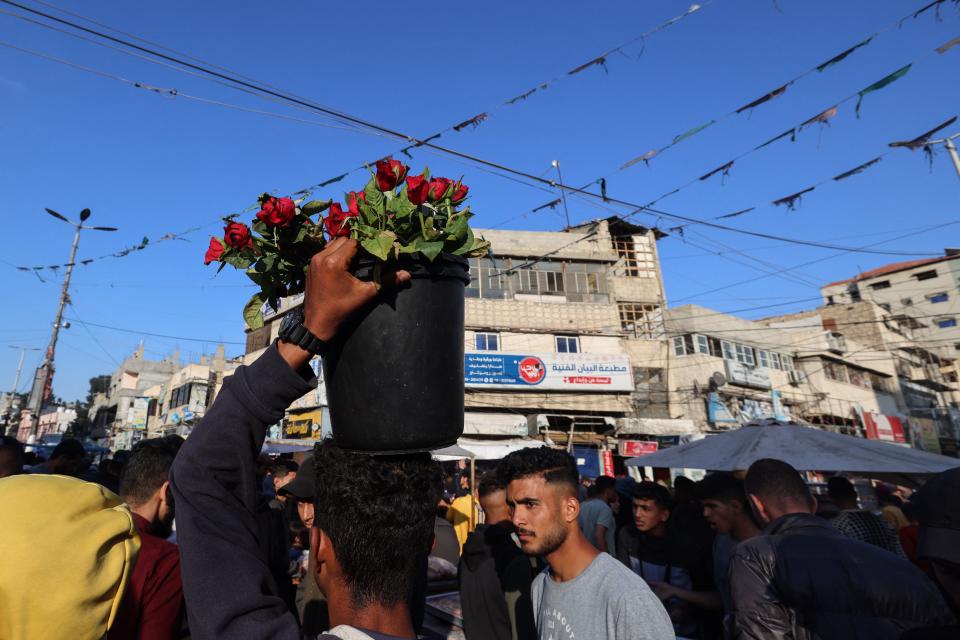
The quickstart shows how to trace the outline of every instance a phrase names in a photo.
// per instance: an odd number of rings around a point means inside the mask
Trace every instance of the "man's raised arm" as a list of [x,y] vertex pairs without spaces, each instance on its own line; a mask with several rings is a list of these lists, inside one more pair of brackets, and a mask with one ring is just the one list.
[[[171,470],[171,485],[175,496],[177,536],[181,557],[181,571],[191,633],[194,638],[226,638],[300,640],[297,622],[278,595],[268,565],[260,553],[254,511],[258,492],[255,465],[264,440],[266,427],[280,420],[289,404],[315,387],[316,381],[307,365],[312,354],[295,345],[277,341],[252,365],[240,367],[225,382],[217,399],[180,450]],[[348,272],[357,250],[357,242],[338,237],[312,259],[307,278],[304,306],[304,326],[320,340],[330,340],[344,320],[377,297],[377,287],[372,283],[359,281]],[[387,276],[393,286],[409,281],[409,273],[401,272]]]

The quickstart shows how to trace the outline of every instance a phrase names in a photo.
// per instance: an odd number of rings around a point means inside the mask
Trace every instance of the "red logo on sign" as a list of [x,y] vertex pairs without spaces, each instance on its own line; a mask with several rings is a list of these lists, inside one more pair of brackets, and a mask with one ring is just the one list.
[[543,381],[546,375],[546,371],[545,366],[541,359],[534,357],[525,357],[519,362],[518,367],[520,378],[526,383],[533,385],[538,384]]

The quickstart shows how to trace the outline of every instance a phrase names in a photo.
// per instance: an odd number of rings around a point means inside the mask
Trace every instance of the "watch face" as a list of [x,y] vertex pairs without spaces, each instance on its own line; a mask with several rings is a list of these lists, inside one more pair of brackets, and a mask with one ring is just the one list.
[[303,316],[302,311],[298,308],[287,313],[283,318],[281,322],[280,333],[285,335],[287,333],[298,325],[302,323]]

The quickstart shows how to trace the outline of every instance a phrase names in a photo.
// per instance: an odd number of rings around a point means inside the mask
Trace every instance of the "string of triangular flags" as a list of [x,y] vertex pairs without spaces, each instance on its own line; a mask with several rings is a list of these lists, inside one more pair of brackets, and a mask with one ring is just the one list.
[[42,282],[46,282],[40,274],[44,271],[50,271],[54,276],[58,275],[61,268],[78,265],[87,266],[94,262],[109,258],[122,258],[145,249],[150,246],[173,240],[185,240],[184,236],[201,229],[201,227],[195,227],[176,233],[167,233],[153,240],[146,236],[137,244],[125,248],[118,251],[76,261],[75,263],[67,263],[29,267],[25,266],[15,266],[17,270],[24,272],[33,272]]
[[[815,124],[829,125],[831,120],[836,117],[841,106],[856,99],[855,114],[859,118],[861,105],[865,96],[888,86],[907,75],[913,66],[934,53],[943,54],[960,42],[960,38],[956,38],[930,51],[911,62],[886,75],[877,81],[851,94],[819,112],[812,117],[790,127],[756,146],[751,147],[715,168],[700,176],[695,177],[646,203],[643,207],[649,207],[694,185],[708,180],[719,173],[724,179],[729,175],[735,164],[744,158],[770,146],[779,141],[789,139],[795,141],[799,133]],[[715,122],[715,120],[688,131],[675,139],[681,139],[694,135]],[[581,188],[585,189],[610,177],[609,175],[590,182]],[[623,170],[626,165],[618,170]]]
[[[555,84],[594,66],[602,66],[606,71],[606,64],[609,57],[616,54],[633,59],[627,52],[633,45],[639,42],[644,45],[636,59],[642,56],[646,39],[655,34],[698,12],[715,0],[706,0],[698,4],[692,4],[682,13],[659,24],[628,41],[605,51],[587,62],[579,65],[564,73],[546,81],[541,82],[493,107],[481,112],[418,141],[414,141],[390,155],[402,154],[412,159],[411,151],[437,139],[450,132],[461,132],[468,129],[474,129],[488,119],[491,114],[505,107],[514,105],[527,99],[536,93],[544,91]],[[367,169],[377,161],[385,158],[377,158],[348,170],[340,174],[294,192],[297,196],[306,195],[341,181],[353,173]],[[251,205],[251,210],[258,205]]]
[[[793,212],[799,207],[804,196],[825,185],[839,182],[859,174],[876,165],[891,152],[887,151],[852,168],[826,178],[812,185],[786,196],[770,201],[765,201],[746,208],[740,209],[734,212],[710,218],[710,220],[718,220],[734,218],[756,210],[767,205],[778,207],[783,206]],[[929,141],[933,135],[955,123],[958,118],[956,115],[908,141],[888,143],[889,148],[907,148],[911,150],[924,149],[929,151]],[[670,228],[669,231],[682,233],[684,229],[693,223],[689,223]]]

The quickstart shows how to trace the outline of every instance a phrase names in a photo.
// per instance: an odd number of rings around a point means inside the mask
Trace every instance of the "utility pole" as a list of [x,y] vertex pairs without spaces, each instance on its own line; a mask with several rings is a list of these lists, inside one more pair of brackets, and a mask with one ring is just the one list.
[[[10,424],[14,423],[16,417],[14,404],[17,399],[17,391],[19,384],[22,368],[26,351],[40,351],[40,348],[22,347],[12,345],[8,345],[9,349],[20,349],[20,355],[16,372],[15,379],[10,396],[10,405],[8,413],[8,417],[6,430],[9,431]],[[15,405],[19,408],[19,402]]]
[[80,230],[118,231],[113,227],[84,226],[83,223],[90,217],[91,213],[89,209],[83,209],[80,214],[80,223],[75,223],[53,210],[46,207],[45,211],[52,216],[74,227],[75,233],[62,287],[56,315],[49,344],[47,348],[44,360],[37,372],[30,400],[31,419],[31,436],[36,436],[40,413],[44,402],[47,387],[51,382],[54,366],[55,351],[60,328],[62,324],[63,312],[69,298],[69,286],[80,237]]
[[[567,228],[571,227],[565,192],[565,190],[562,186],[560,187],[561,199],[563,204],[566,223]],[[556,168],[558,174],[559,184],[562,185],[564,184],[561,172],[559,160],[554,160],[550,163]]]

